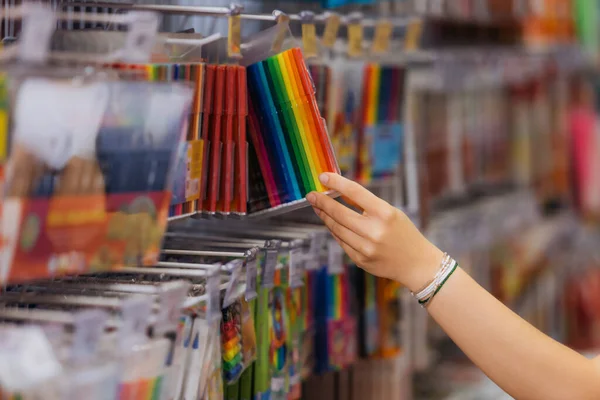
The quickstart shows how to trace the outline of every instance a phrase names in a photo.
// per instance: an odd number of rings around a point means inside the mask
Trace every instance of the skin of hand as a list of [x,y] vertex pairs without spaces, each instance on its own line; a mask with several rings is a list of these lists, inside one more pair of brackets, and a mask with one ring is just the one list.
[[320,176],[321,183],[336,191],[365,211],[360,214],[344,206],[327,195],[315,192],[306,195],[313,208],[351,259],[362,268],[374,275],[394,280],[406,286],[412,291],[418,291],[430,281],[435,274],[444,254],[424,237],[404,213],[371,193],[357,183],[335,174],[325,173]]
[[[428,307],[428,312],[467,356],[497,384],[516,399],[568,400],[600,400],[600,357],[590,360],[545,335],[514,313],[486,291],[459,267]],[[340,193],[365,211],[361,214],[353,211],[324,194],[311,192],[306,198],[339,243],[356,264],[374,275],[392,279],[406,286],[413,292],[419,291],[432,280],[440,266],[444,254],[425,238],[404,214],[357,184],[338,175],[327,173],[320,176],[321,182],[327,187]]]

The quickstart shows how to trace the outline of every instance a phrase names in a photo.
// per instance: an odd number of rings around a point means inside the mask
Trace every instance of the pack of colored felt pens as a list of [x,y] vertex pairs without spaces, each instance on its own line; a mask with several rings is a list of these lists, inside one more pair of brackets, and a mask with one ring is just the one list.
[[198,204],[198,210],[207,215],[245,215],[247,211],[247,152],[246,129],[247,99],[246,68],[235,65],[207,65],[204,90],[203,117],[201,138],[206,145],[205,158],[201,182],[201,200]]
[[248,96],[248,132],[250,139],[249,178],[249,190],[248,213],[257,215],[286,207],[297,206],[303,202],[305,195],[312,191],[327,192],[327,188],[322,186],[317,176],[324,172],[339,172],[338,166],[324,120],[319,109],[315,86],[299,48],[292,48],[247,66]]
[[202,118],[205,65],[201,63],[186,62],[184,63],[136,64],[117,64],[111,65],[112,68],[130,72],[139,79],[155,82],[177,82],[189,85],[193,91],[192,103],[190,107],[189,120],[185,140],[180,142],[173,171],[172,197],[169,212],[170,217],[197,212],[197,202],[200,197],[200,191],[204,152],[204,142],[200,136]]
[[385,177],[394,174],[402,161],[404,128],[403,113],[405,78],[405,68],[399,65],[388,65],[376,63],[369,63],[365,66],[361,101],[362,113],[359,124],[357,176],[361,181],[368,182],[374,178]]
[[363,114],[362,102],[363,84],[365,65],[364,61],[339,57],[333,60],[331,67],[330,88],[329,92],[326,118],[328,122],[328,128],[339,165],[342,174],[352,179],[357,179],[356,172],[358,164],[358,143],[360,124],[360,119]]
[[350,286],[348,270],[343,252],[337,243],[331,239],[328,243],[326,266],[319,269],[317,277],[315,303],[317,304],[315,312],[316,334],[315,338],[316,358],[315,370],[318,374],[333,370],[340,370],[353,363],[357,354],[356,344],[357,340],[356,319],[352,312],[350,301]]

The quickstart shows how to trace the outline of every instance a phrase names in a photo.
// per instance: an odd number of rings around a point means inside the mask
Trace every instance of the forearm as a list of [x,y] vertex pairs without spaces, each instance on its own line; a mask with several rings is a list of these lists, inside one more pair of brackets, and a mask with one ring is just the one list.
[[600,371],[594,363],[543,334],[511,311],[480,286],[461,269],[457,269],[429,306],[428,311],[450,337],[478,367],[482,369],[490,378],[516,399],[534,399],[555,400],[574,399],[583,400],[600,399]]
[[[432,316],[473,361],[493,380],[511,395],[519,399],[567,400],[600,400],[600,368],[595,364],[539,332],[500,303],[459,268],[427,307]],[[359,185],[338,175],[327,173],[320,175],[321,183],[352,200],[365,213],[359,214],[345,207],[322,193],[309,193],[307,199],[349,257],[358,265],[374,275],[395,280],[417,293],[436,275],[444,254],[420,233],[405,214],[375,196]]]

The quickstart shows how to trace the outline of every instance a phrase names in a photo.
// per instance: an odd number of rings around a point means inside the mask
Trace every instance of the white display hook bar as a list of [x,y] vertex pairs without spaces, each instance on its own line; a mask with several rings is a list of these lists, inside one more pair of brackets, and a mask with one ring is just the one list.
[[220,263],[218,266],[213,264],[188,263],[173,262],[157,262],[154,267],[165,268],[178,268],[195,270],[199,270],[203,271],[212,270],[217,267],[220,268]]
[[277,22],[281,16],[285,16],[291,21],[299,22],[306,21],[308,16],[312,15],[312,22],[322,24],[327,22],[331,16],[339,15],[341,25],[347,25],[353,23],[359,23],[365,27],[374,27],[382,20],[388,21],[395,27],[403,27],[421,18],[415,16],[405,17],[383,18],[376,18],[366,17],[361,13],[354,13],[346,15],[342,15],[331,12],[327,12],[315,15],[313,12],[305,11],[298,14],[287,14],[277,10],[270,14],[255,14],[243,13],[243,6],[237,4],[233,4],[229,7],[191,6],[152,4],[140,4],[105,2],[80,2],[64,3],[65,7],[94,7],[158,12],[163,14],[208,16],[215,17],[225,17],[239,15],[241,19],[258,21]]
[[245,253],[241,252],[233,252],[205,251],[183,250],[166,249],[161,251],[162,254],[169,255],[181,255],[194,256],[217,257],[233,257],[237,258],[237,257],[241,258],[245,256]]
[[[111,23],[113,24],[126,25],[130,23],[132,19],[130,15],[126,14],[111,14],[89,13],[79,13],[76,15],[72,13],[57,12],[51,11],[56,20],[66,21],[75,19],[82,22]],[[32,12],[33,7],[51,9],[38,4],[26,3],[25,4],[2,10],[0,10],[0,19],[8,19],[19,20],[23,19]]]

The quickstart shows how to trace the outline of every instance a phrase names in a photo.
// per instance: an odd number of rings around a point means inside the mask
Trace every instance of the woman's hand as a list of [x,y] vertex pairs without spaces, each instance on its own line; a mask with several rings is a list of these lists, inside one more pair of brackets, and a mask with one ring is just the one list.
[[353,261],[359,266],[374,275],[394,280],[406,286],[412,291],[418,291],[433,279],[440,266],[443,253],[423,236],[404,213],[376,196],[358,184],[336,174],[324,173],[319,177],[323,185],[338,192],[365,211],[359,214],[322,193],[309,193],[306,198],[312,205],[315,211],[329,229],[334,237]]

